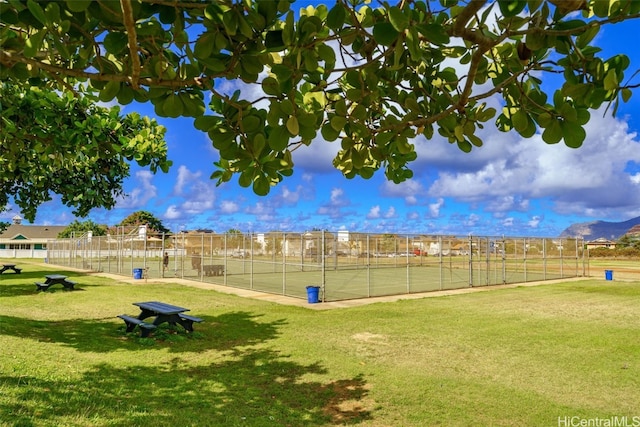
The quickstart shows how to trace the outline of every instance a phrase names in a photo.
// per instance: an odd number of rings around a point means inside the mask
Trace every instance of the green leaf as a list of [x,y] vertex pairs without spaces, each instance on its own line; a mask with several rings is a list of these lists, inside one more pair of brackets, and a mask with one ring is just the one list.
[[590,113],[588,109],[586,108],[580,108],[576,110],[577,114],[576,123],[580,125],[584,125],[589,121],[590,117]]
[[420,24],[416,26],[416,27],[421,34],[430,42],[437,45],[449,44],[450,38],[445,29],[442,25],[436,24]]
[[30,58],[36,56],[41,47],[43,39],[46,34],[48,30],[44,28],[32,35],[25,41],[25,45],[23,53],[25,57]]
[[331,124],[332,123],[327,123],[321,128],[321,133],[324,139],[329,142],[334,141],[338,138],[340,134],[340,130],[336,130]]
[[470,153],[472,150],[472,145],[469,141],[465,140],[460,141],[459,139],[457,142],[458,148],[462,151],[466,153]]
[[281,101],[280,106],[281,109],[284,114],[289,115],[293,115],[294,111],[293,103],[288,99],[285,99]]
[[242,117],[242,123],[243,129],[245,133],[253,133],[257,131],[263,127],[263,123],[261,119],[256,115],[250,115]]
[[622,98],[625,103],[628,102],[632,95],[632,91],[630,89],[626,88],[622,88],[621,90],[621,94]]
[[270,184],[269,180],[265,177],[261,175],[258,175],[254,181],[253,184],[253,189],[254,193],[260,196],[266,196],[270,191]]
[[194,127],[199,130],[207,132],[216,126],[220,122],[220,118],[215,116],[203,116],[197,117],[194,121]]
[[99,99],[103,102],[108,102],[114,99],[120,90],[120,82],[114,81],[109,81],[99,93]]
[[617,76],[617,71],[614,69],[609,69],[607,72],[603,81],[604,89],[608,91],[611,91],[617,89],[619,84]]
[[399,34],[392,24],[388,22],[381,22],[374,25],[373,30],[373,36],[375,41],[380,44],[384,46],[390,46],[398,38]]
[[31,13],[38,21],[44,25],[47,25],[47,19],[44,11],[38,2],[37,2],[33,0],[28,0],[27,3],[27,7],[28,9]]
[[199,37],[196,41],[193,52],[196,57],[200,59],[206,58],[210,57],[213,51],[214,45],[214,39],[215,37],[213,33],[207,32]]
[[498,0],[500,10],[505,17],[513,17],[517,15],[524,9],[526,5],[526,1],[522,0]]
[[608,17],[610,5],[612,3],[609,1],[599,0],[601,1],[594,1],[592,7],[593,12],[596,16],[600,18],[604,18]]
[[238,182],[240,186],[246,188],[250,186],[252,184],[253,180],[253,171],[249,171],[245,170],[243,171],[242,171],[239,177]]
[[544,141],[548,144],[554,144],[559,142],[563,137],[563,130],[558,120],[552,120],[542,133],[542,137]]
[[339,116],[335,115],[337,116],[333,116],[330,120],[330,124],[333,129],[337,132],[339,132],[343,130],[345,125],[347,124],[347,120],[345,117]]
[[346,13],[344,6],[340,3],[337,3],[328,13],[326,22],[328,27],[334,30],[337,30],[343,27],[344,23],[345,23]]
[[50,25],[54,23],[59,24],[61,20],[60,13],[60,8],[56,2],[48,2],[45,8],[45,15],[47,19],[48,24]]
[[532,51],[536,51],[546,46],[546,37],[542,31],[533,31],[527,34],[525,43],[526,47]]
[[580,148],[586,137],[586,133],[583,127],[576,123],[563,121],[561,124],[562,133],[565,141],[565,145],[571,148]]
[[239,23],[238,20],[238,15],[235,9],[229,9],[228,11],[224,12],[223,17],[223,23],[224,27],[229,36],[235,36],[237,32]]
[[528,121],[528,116],[526,112],[521,109],[519,109],[511,118],[512,123],[516,131],[521,134],[522,132],[526,130],[529,124]]
[[454,134],[458,142],[463,141],[464,139],[464,129],[462,125],[456,125],[454,129]]
[[181,116],[184,110],[184,105],[180,98],[175,94],[171,94],[164,100],[163,105],[163,111],[166,116],[174,118]]
[[402,32],[408,28],[410,20],[401,9],[396,6],[394,6],[389,9],[389,21],[398,32]]
[[69,10],[73,12],[82,12],[86,10],[90,5],[92,1],[93,0],[67,0],[66,3]]
[[281,94],[280,86],[278,82],[278,80],[273,77],[270,76],[265,78],[262,82],[262,88],[265,93],[269,95],[273,95],[276,96]]
[[274,151],[282,151],[286,149],[289,141],[290,135],[286,127],[279,126],[271,129],[269,133],[268,140],[269,147]]
[[294,116],[292,116],[287,119],[286,123],[286,127],[288,131],[289,131],[291,135],[296,136],[299,134],[299,126],[298,119]]
[[116,32],[111,32],[105,36],[104,40],[103,45],[107,52],[117,55],[121,53],[128,45],[128,39],[126,33]]
[[593,40],[600,30],[600,26],[598,24],[594,24],[588,29],[576,38],[576,44],[580,49],[587,47],[592,40]]
[[275,30],[273,31],[268,31],[265,36],[265,46],[268,51],[272,52],[276,52],[284,50],[286,46],[283,39],[283,30]]
[[551,114],[547,112],[543,112],[538,115],[536,119],[537,122],[541,127],[545,128],[551,125],[552,121],[554,120],[551,115]]

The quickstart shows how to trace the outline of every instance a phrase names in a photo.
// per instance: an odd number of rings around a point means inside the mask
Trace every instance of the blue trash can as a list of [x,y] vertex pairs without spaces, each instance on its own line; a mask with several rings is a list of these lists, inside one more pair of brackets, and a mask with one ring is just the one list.
[[307,291],[308,303],[318,303],[319,301],[319,295],[320,287],[318,286],[307,286],[306,289]]
[[613,270],[605,270],[605,278],[608,282],[609,281],[613,280]]
[[133,275],[134,279],[142,279],[143,277],[143,269],[141,268],[137,268],[133,269]]

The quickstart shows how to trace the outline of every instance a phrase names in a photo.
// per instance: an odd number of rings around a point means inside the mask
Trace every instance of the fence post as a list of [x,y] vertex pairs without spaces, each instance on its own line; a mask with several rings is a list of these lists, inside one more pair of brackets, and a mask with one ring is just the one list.
[[[470,247],[469,254],[469,287],[473,287],[473,239],[471,234],[469,234],[469,249]],[[451,247],[449,250],[451,251]]]
[[321,276],[321,288],[322,302],[325,302],[325,296],[326,272],[325,257],[326,241],[326,237],[325,232],[326,231],[322,230],[321,237],[322,240],[321,245],[321,268],[322,271]]

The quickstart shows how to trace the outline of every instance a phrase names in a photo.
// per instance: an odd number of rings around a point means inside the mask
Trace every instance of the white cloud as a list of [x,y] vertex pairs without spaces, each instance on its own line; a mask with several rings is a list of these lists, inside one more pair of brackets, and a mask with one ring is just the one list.
[[467,217],[463,222],[464,225],[469,228],[474,227],[480,222],[481,218],[479,215],[472,213],[467,216]]
[[295,164],[295,167],[304,170],[308,173],[326,173],[333,172],[335,169],[332,162],[340,148],[340,142],[328,142],[320,138],[315,138],[309,146],[302,145],[292,152],[292,158]]
[[383,213],[379,205],[376,205],[371,208],[366,216],[367,219],[379,219],[383,218],[385,219],[389,219],[397,217],[396,209],[392,206],[385,212]]
[[220,204],[220,209],[221,213],[226,214],[230,214],[237,213],[240,209],[239,205],[235,202],[231,201],[222,201]]
[[396,217],[396,211],[394,207],[392,207],[394,206],[390,207],[384,215],[384,219],[385,217],[387,219]]
[[438,198],[436,202],[434,203],[429,204],[429,214],[430,218],[438,218],[440,215],[440,209],[444,206],[445,200],[444,202],[444,198]]
[[538,216],[533,216],[528,222],[529,227],[533,228],[537,228],[540,223],[543,219],[542,217]]
[[178,173],[175,185],[173,190],[176,195],[182,195],[185,187],[190,183],[200,178],[202,174],[200,171],[194,173],[189,170],[186,166],[182,165],[178,168]]
[[265,221],[269,222],[275,220],[277,217],[275,209],[269,205],[262,202],[258,202],[251,207],[247,208],[246,212],[250,214],[255,215],[258,221]]
[[371,208],[366,216],[367,219],[376,219],[381,217],[380,213],[381,209],[379,205],[376,205]]
[[[529,210],[529,200],[544,198],[553,200],[555,210],[561,213],[583,215],[587,212],[604,217],[631,217],[638,212],[640,204],[640,179],[625,170],[629,162],[640,163],[640,144],[625,122],[594,112],[591,120],[586,127],[588,137],[580,149],[571,149],[562,144],[550,145],[543,142],[538,134],[529,140],[516,139],[517,135],[504,135],[496,134],[497,138],[484,136],[492,156],[474,156],[471,169],[466,165],[458,166],[454,161],[447,161],[444,155],[440,159],[441,171],[429,189],[429,195],[436,197],[452,197],[464,202],[486,204],[486,210],[495,212]],[[464,160],[468,155],[458,152],[445,154]]]
[[176,180],[173,187],[174,202],[166,211],[163,217],[168,220],[192,217],[213,209],[214,208],[215,196],[214,185],[212,181],[202,179],[202,171],[192,172],[186,166],[182,165],[178,169]]
[[426,191],[420,181],[415,179],[409,179],[409,180],[396,184],[390,181],[385,181],[381,187],[381,195],[388,197],[400,197],[404,199],[406,204],[411,205],[415,205],[417,204],[426,197]]
[[175,205],[170,205],[168,207],[163,215],[163,218],[167,220],[175,220],[184,217],[182,211],[178,209],[179,208]]
[[138,185],[126,195],[117,201],[116,208],[131,209],[137,209],[145,206],[149,201],[157,196],[157,188],[152,183],[154,175],[149,171],[139,171],[135,173],[134,181]]
[[507,217],[502,220],[502,226],[505,227],[512,227],[514,224],[514,218],[512,217]]

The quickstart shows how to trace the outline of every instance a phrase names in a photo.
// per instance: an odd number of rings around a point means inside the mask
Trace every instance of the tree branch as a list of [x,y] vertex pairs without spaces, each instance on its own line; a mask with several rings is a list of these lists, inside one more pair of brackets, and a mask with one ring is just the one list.
[[140,59],[137,50],[137,37],[135,27],[135,22],[133,16],[133,12],[130,0],[120,0],[121,9],[123,14],[123,23],[126,29],[131,60],[131,78],[130,82],[133,88],[137,90],[139,88],[140,66]]
[[[9,67],[18,62],[27,64],[46,72],[50,74],[81,79],[91,79],[97,81],[107,81],[130,82],[130,77],[126,75],[105,74],[99,73],[92,73],[81,70],[59,67],[21,56],[15,57],[6,51],[0,50],[0,64]],[[191,86],[195,86],[199,88],[206,88],[207,81],[212,80],[217,76],[207,76],[207,78],[200,77],[196,77],[189,79],[163,80],[159,78],[139,78],[139,84],[150,87],[154,86],[175,89]]]

